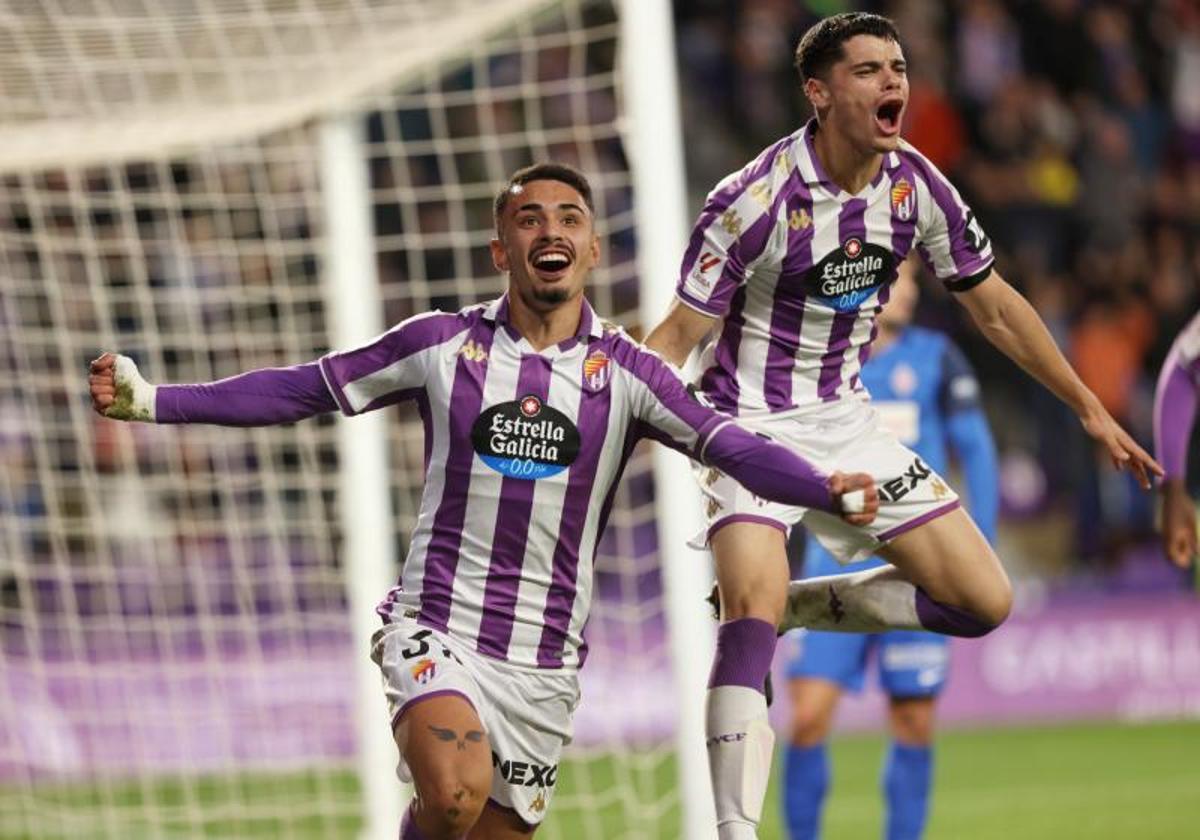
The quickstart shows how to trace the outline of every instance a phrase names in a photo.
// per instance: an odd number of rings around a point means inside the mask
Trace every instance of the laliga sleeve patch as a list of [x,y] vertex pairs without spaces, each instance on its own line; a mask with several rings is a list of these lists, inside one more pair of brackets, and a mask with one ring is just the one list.
[[508,477],[526,480],[538,480],[558,474],[572,464],[578,455],[580,447],[580,436],[577,428],[563,413],[543,403],[537,396],[529,395],[515,401],[506,402],[490,407],[479,416],[472,427],[472,441],[474,450],[488,467]]

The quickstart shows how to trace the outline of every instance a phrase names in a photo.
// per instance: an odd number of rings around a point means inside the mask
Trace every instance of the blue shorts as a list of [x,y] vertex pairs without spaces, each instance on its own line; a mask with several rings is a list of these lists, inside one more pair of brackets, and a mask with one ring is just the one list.
[[858,692],[863,688],[865,672],[873,652],[879,663],[879,683],[884,692],[894,698],[933,697],[940,693],[947,679],[949,659],[949,639],[941,635],[922,631],[898,630],[874,634],[847,633],[805,630],[801,629],[786,634],[783,647],[786,653],[785,673],[788,679],[800,677],[822,678],[837,684],[847,691]]

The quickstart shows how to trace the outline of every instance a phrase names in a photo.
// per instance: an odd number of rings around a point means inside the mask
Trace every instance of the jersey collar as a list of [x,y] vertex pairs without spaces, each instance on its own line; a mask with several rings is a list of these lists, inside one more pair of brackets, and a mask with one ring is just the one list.
[[[582,302],[580,322],[576,334],[556,345],[560,351],[568,350],[577,343],[584,342],[589,338],[600,338],[603,334],[603,324],[585,296]],[[509,300],[507,292],[500,297],[490,302],[485,306],[482,317],[486,320],[498,325],[502,325],[514,340],[524,340],[509,320]]]
[[[819,186],[832,195],[841,199],[854,197],[847,193],[830,178],[824,170],[815,150],[813,139],[818,128],[817,118],[812,117],[801,130],[801,142],[794,144],[796,164],[801,176],[809,187]],[[883,165],[868,186],[864,188],[864,192],[876,190],[882,182],[885,171],[893,170],[900,166],[900,155],[896,152],[890,152],[884,155]]]

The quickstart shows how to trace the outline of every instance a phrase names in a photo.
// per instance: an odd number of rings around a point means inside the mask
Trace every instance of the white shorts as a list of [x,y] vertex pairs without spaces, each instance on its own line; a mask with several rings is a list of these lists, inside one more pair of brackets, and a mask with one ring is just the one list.
[[809,508],[790,506],[763,500],[717,469],[697,465],[694,470],[705,499],[706,529],[689,543],[703,549],[717,529],[734,522],[756,522],[777,527],[786,534],[799,521],[843,564],[871,557],[886,542],[959,506],[959,497],[946,482],[883,426],[871,402],[853,399],[783,414],[737,419],[742,428],[765,435],[794,451],[825,472],[864,473],[874,476],[880,495],[880,509],[873,523],[864,527],[853,526],[833,514]]
[[[393,729],[406,708],[420,699],[455,693],[468,701],[480,718],[492,747],[493,776],[490,798],[493,803],[513,811],[530,826],[542,821],[555,789],[562,750],[572,739],[572,717],[581,697],[576,673],[526,671],[482,655],[445,634],[406,620],[386,625],[373,635],[371,657],[381,669]],[[397,767],[397,775],[404,783],[413,781],[402,756]]]

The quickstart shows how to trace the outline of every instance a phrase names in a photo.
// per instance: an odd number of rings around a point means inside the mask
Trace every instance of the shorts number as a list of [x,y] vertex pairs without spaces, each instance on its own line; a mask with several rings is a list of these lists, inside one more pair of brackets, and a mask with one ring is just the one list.
[[422,629],[411,635],[408,639],[415,644],[406,648],[401,652],[403,659],[410,659],[425,655],[429,650],[429,644],[426,640],[433,632],[428,629]]

